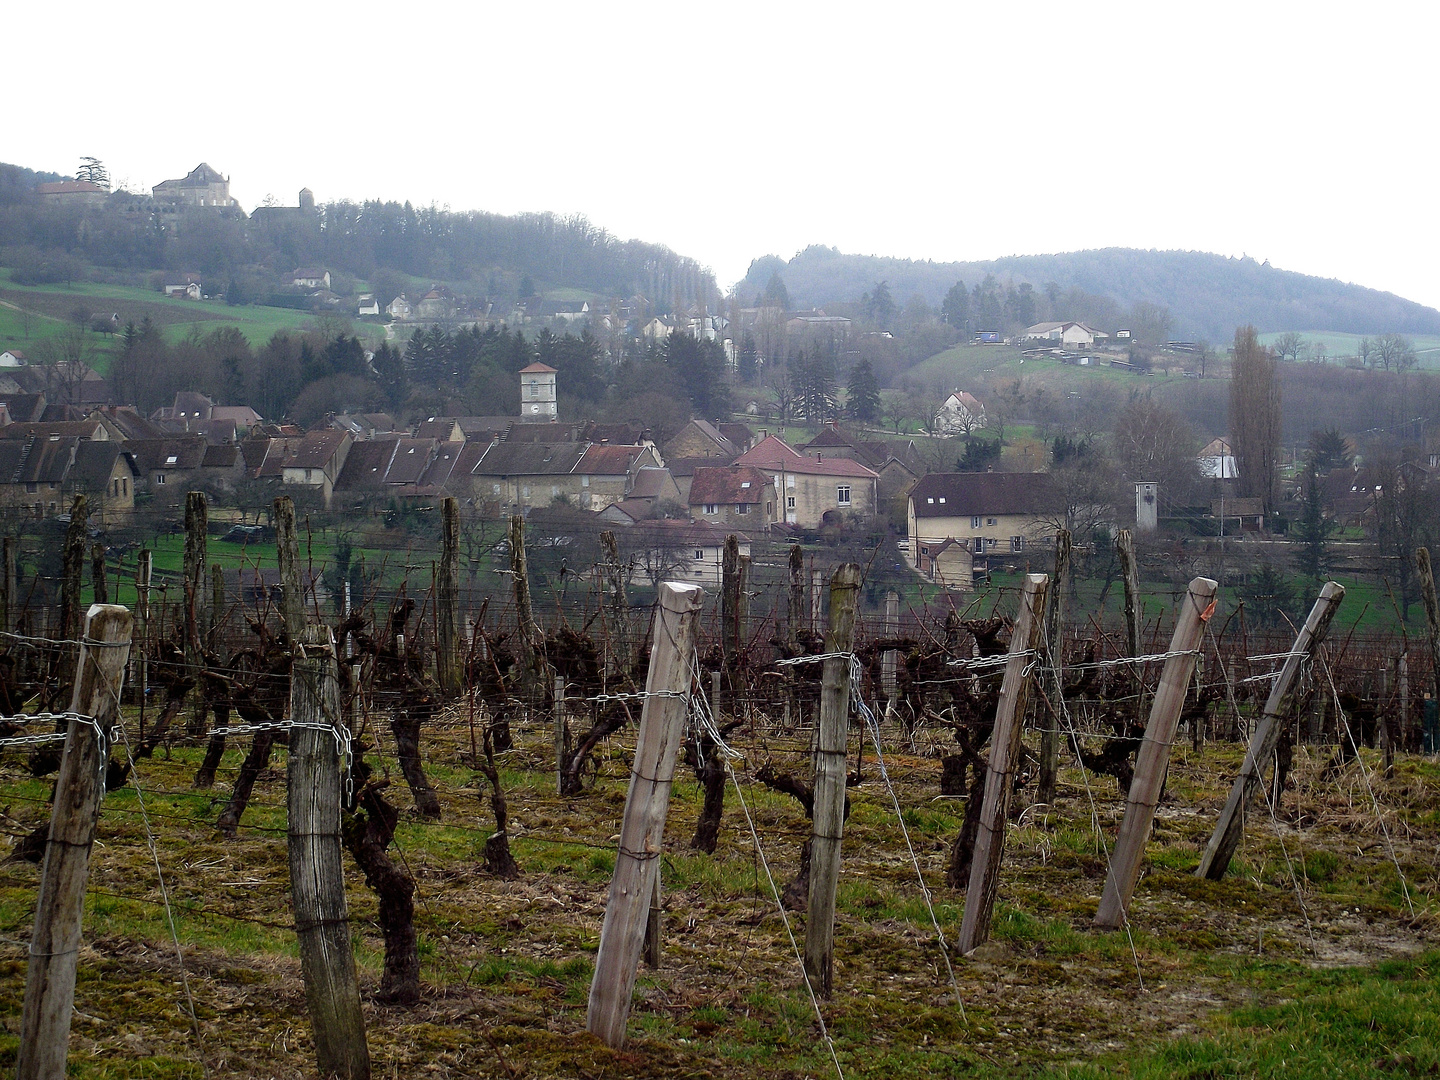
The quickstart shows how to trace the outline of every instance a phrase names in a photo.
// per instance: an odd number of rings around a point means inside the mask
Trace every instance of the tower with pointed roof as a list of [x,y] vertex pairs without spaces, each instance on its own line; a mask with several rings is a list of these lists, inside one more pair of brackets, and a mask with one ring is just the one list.
[[521,419],[531,421],[552,421],[557,419],[557,406],[556,369],[536,361],[520,371]]

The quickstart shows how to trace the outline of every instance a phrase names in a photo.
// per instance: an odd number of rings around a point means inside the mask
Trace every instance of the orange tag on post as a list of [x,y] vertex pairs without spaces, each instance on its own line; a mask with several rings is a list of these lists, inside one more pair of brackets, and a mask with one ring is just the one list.
[[1208,621],[1215,612],[1217,600],[1213,597],[1206,609],[1201,613],[1200,618],[1202,622]]

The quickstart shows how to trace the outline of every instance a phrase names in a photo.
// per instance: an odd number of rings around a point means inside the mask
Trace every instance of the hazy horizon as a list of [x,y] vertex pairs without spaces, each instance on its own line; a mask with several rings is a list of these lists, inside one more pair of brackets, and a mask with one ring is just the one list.
[[116,181],[145,190],[204,161],[233,177],[233,193],[248,210],[270,195],[287,204],[306,186],[321,200],[383,198],[485,211],[578,213],[618,236],[664,244],[713,268],[723,286],[742,278],[752,258],[823,244],[851,253],[951,263],[1109,247],[1243,254],[1284,269],[1367,286],[1440,308],[1440,274],[1425,253],[1438,236],[1426,178],[1437,152],[1419,139],[1430,98],[1424,65],[1437,14],[1383,6],[1355,16],[1207,6],[1203,25],[1184,12],[1115,4],[1101,12],[1044,3],[1021,13],[911,4],[877,19],[863,9],[639,6],[621,22],[597,22],[585,7],[561,5],[540,24],[526,11],[435,5],[420,22],[374,4],[348,8],[344,16],[261,3],[234,14],[197,11],[182,22],[141,21],[107,6],[82,3],[61,36],[42,8],[14,12],[13,85],[47,86],[42,105],[13,116],[0,159],[71,174],[83,154],[104,159]]

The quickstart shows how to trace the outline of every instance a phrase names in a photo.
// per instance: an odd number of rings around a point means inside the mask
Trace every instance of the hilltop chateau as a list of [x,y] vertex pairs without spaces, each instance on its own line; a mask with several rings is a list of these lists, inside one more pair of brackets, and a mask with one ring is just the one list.
[[229,178],[203,162],[182,178],[163,181],[152,189],[153,197],[158,201],[186,207],[237,207],[238,203],[230,196],[228,188]]

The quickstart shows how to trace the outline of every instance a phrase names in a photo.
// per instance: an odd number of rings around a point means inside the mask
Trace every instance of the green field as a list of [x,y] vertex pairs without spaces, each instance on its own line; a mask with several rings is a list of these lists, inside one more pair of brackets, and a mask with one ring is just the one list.
[[[316,328],[320,320],[311,312],[255,305],[231,306],[219,301],[191,301],[169,298],[143,287],[81,282],[66,285],[16,286],[9,282],[9,271],[0,270],[0,347],[18,347],[27,351],[65,327],[76,309],[82,307],[94,314],[118,313],[120,325],[149,317],[172,342],[180,340],[193,331],[204,333],[227,326],[236,326],[253,346],[262,344],[279,331],[298,332]],[[346,313],[333,316],[335,326],[378,344],[384,331],[376,324],[353,323]],[[95,344],[106,357],[115,350],[114,340],[95,335]],[[20,309],[30,312],[31,320],[28,337]]]
[[1188,357],[1171,357],[1172,372],[1161,367],[1165,358],[1157,359],[1154,375],[1147,375],[1112,367],[1100,360],[1088,367],[1062,363],[1056,360],[1027,358],[1020,349],[1009,346],[987,346],[957,345],[922,362],[906,372],[906,379],[933,383],[942,382],[951,387],[967,388],[982,384],[1023,377],[1041,377],[1057,388],[1066,390],[1103,380],[1123,385],[1148,386],[1182,378],[1180,372],[1187,365]]
[[[1365,335],[1323,330],[1306,330],[1299,332],[1309,345],[1313,354],[1317,346],[1323,343],[1328,357],[1333,361],[1343,357],[1357,357],[1359,343]],[[1418,357],[1418,366],[1424,368],[1440,368],[1440,336],[1408,335]],[[1260,339],[1263,344],[1272,345],[1282,335],[1278,333],[1261,334]],[[1373,339],[1375,335],[1367,335]]]

